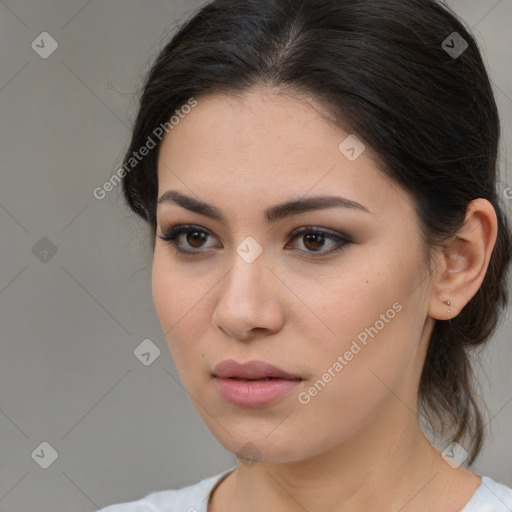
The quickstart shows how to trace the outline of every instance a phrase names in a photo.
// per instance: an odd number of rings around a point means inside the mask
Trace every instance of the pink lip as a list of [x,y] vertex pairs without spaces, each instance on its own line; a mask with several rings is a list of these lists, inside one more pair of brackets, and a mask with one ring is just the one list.
[[216,365],[212,373],[214,377],[221,377],[225,378],[234,377],[250,379],[259,379],[269,377],[284,379],[301,379],[301,377],[297,375],[292,375],[277,367],[268,363],[261,361],[250,361],[246,363],[239,363],[231,358]]
[[[290,392],[302,379],[296,375],[292,375],[272,365],[259,361],[253,361],[243,364],[237,362],[233,360],[227,360],[222,362],[214,368],[213,374],[215,378],[218,390],[224,399],[235,406],[247,408],[257,408],[266,406],[276,401]],[[239,380],[242,379],[263,379],[268,377],[272,380]]]

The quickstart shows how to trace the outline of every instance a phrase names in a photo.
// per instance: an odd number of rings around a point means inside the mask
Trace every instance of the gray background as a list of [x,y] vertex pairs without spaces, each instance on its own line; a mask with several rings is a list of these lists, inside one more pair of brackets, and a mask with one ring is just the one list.
[[[233,466],[236,459],[219,445],[201,421],[181,385],[153,308],[148,245],[145,227],[124,207],[119,187],[101,201],[91,195],[119,166],[136,112],[135,92],[141,83],[141,77],[185,13],[200,4],[190,1],[6,0],[0,3],[0,120],[1,175],[0,198],[0,314],[1,324],[0,391],[0,512],[92,511],[111,503],[133,500],[153,491],[184,486]],[[481,44],[495,87],[504,127],[501,191],[511,184],[510,169],[512,114],[512,0],[456,0],[449,2],[473,30]],[[482,389],[488,404],[491,431],[485,449],[472,470],[512,486],[512,395],[510,323],[508,316],[483,354]],[[52,55],[43,60],[30,44],[46,30],[60,45]],[[159,358],[146,367],[133,353],[143,339],[150,339],[161,351]],[[58,452],[58,458],[46,469],[41,468],[37,458],[30,455],[45,441]],[[57,252],[42,253],[55,245]],[[505,200],[509,214],[512,199]]]

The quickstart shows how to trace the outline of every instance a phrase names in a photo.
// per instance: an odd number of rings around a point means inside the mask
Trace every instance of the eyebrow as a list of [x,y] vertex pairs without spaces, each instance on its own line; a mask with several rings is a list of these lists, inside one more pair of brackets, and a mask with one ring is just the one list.
[[[289,201],[275,205],[266,209],[263,214],[268,222],[275,222],[286,217],[316,210],[337,207],[362,211],[368,213],[372,213],[366,207],[355,201],[345,198],[337,196],[318,196]],[[186,195],[174,190],[167,190],[158,200],[158,204],[169,203],[173,203],[191,211],[225,223],[226,219],[219,209],[209,204]]]

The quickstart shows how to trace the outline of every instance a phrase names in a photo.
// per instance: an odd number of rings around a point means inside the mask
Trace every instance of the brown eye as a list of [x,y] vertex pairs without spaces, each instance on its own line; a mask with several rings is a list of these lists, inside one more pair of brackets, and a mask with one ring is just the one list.
[[322,248],[325,243],[325,237],[323,234],[313,233],[309,234],[303,235],[304,244],[309,250],[316,251]]
[[[316,228],[306,227],[295,230],[291,235],[291,241],[298,240],[302,241],[303,248],[299,248],[299,252],[315,257],[327,256],[341,250],[346,246],[353,243],[350,237],[341,233],[337,234]],[[209,251],[204,250],[215,246],[209,245],[205,245],[210,238],[214,238],[208,231],[192,225],[179,225],[170,229],[163,235],[158,237],[173,246],[177,253],[193,256],[203,256],[207,255]],[[330,244],[331,248],[327,250],[321,250],[327,245]],[[289,244],[284,247],[289,249]]]
[[[292,240],[300,240],[305,249],[300,248],[301,252],[312,255],[318,253],[313,257],[319,257],[337,252],[342,249],[347,245],[353,243],[351,239],[347,235],[331,233],[317,228],[306,227],[304,228],[300,228],[292,233]],[[322,250],[326,245],[328,241],[331,246],[331,250]]]
[[205,248],[205,244],[212,235],[205,230],[189,225],[178,225],[169,230],[163,235],[158,237],[174,247],[177,252],[191,255],[194,254],[204,253],[206,252],[199,249]]
[[200,248],[201,246],[205,241],[208,235],[208,234],[202,231],[188,231],[185,235],[186,240],[192,247],[196,248]]

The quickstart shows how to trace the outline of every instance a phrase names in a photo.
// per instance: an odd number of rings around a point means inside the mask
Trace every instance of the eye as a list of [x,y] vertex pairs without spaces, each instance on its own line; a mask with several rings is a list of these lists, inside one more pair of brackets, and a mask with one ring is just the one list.
[[[353,241],[347,235],[329,232],[322,229],[309,227],[304,227],[293,231],[291,235],[293,240],[300,239],[308,254],[317,253],[321,256],[323,256],[337,252],[341,250]],[[329,250],[320,250],[326,246],[326,242],[330,242],[332,248]],[[314,257],[319,257],[315,255]]]
[[[319,257],[334,253],[339,251],[352,242],[351,238],[341,233],[333,233],[322,229],[309,227],[304,227],[294,230],[291,234],[291,241],[298,239],[302,241],[302,245],[305,249],[299,249],[300,252],[304,252],[313,257]],[[177,253],[198,256],[206,251],[198,250],[213,246],[205,246],[204,243],[212,236],[208,231],[193,225],[178,225],[171,228],[158,238],[161,239],[174,247]],[[325,246],[328,241],[331,246],[331,250],[322,250]],[[289,244],[284,247],[289,249]]]
[[[167,231],[164,235],[158,237],[173,246],[178,253],[189,254],[197,253],[194,249],[204,248],[203,244],[207,237],[211,236],[207,231],[196,226],[190,225],[177,225]],[[189,246],[183,249],[180,238],[184,235],[184,240]]]

